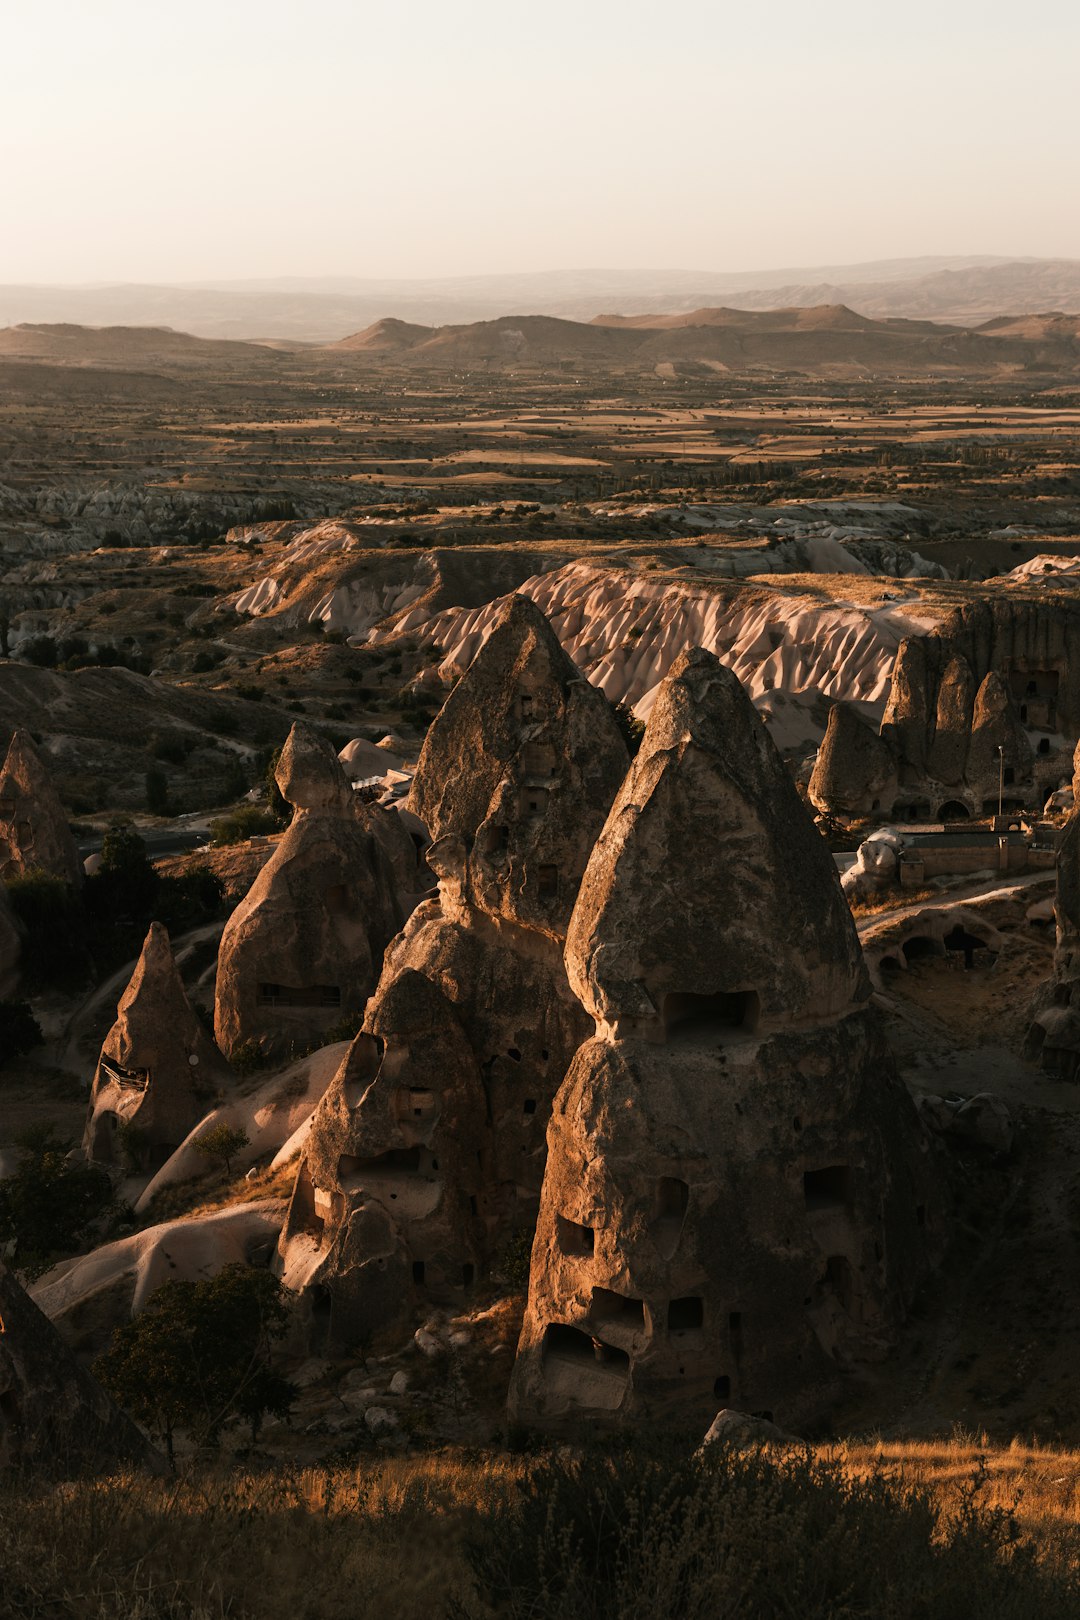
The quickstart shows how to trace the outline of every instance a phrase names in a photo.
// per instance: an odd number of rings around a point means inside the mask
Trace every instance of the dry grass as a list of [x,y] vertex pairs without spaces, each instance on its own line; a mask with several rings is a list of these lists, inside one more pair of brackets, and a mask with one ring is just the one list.
[[[0,1496],[0,1613],[8,1620],[247,1620],[439,1620],[455,1597],[476,1612],[464,1540],[479,1518],[493,1513],[525,1479],[531,1462],[501,1453],[445,1451],[417,1457],[375,1457],[350,1466],[196,1473],[174,1482],[129,1477]],[[856,1477],[884,1474],[929,1486],[951,1509],[976,1470],[985,1471],[983,1506],[1015,1507],[1021,1535],[1038,1543],[1052,1563],[1076,1565],[1080,1511],[1080,1454],[1018,1445],[996,1450],[969,1437],[950,1442],[846,1443],[821,1449]]]
[[852,915],[858,919],[889,913],[911,905],[918,905],[943,898],[941,891],[929,888],[902,888],[896,887],[881,892],[871,897],[851,900],[850,905]]
[[264,1199],[277,1198],[288,1201],[296,1175],[296,1163],[292,1162],[274,1170],[269,1165],[259,1168],[249,1181],[246,1171],[229,1177],[224,1168],[212,1170],[205,1176],[164,1186],[155,1196],[140,1223],[144,1227],[170,1220],[200,1216],[221,1209]]
[[980,1500],[984,1507],[1013,1510],[1022,1533],[1049,1551],[1055,1549],[1073,1560],[1080,1555],[1080,1451],[1063,1451],[1034,1446],[1015,1440],[1007,1447],[993,1446],[984,1434],[946,1441],[848,1442],[820,1449],[821,1455],[840,1460],[846,1471],[861,1478],[881,1473],[930,1487],[947,1505],[957,1504],[962,1486],[969,1483],[977,1470],[986,1474]]

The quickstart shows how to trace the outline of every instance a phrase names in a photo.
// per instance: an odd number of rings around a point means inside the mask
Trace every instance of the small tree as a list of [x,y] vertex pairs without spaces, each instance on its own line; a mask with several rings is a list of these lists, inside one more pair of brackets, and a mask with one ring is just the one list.
[[250,1139],[245,1129],[233,1127],[224,1121],[204,1132],[193,1144],[196,1151],[204,1157],[221,1161],[224,1165],[227,1175],[231,1175],[231,1158],[249,1144]]
[[237,1417],[249,1423],[254,1442],[265,1414],[286,1415],[295,1397],[295,1388],[270,1365],[271,1344],[280,1335],[289,1314],[286,1296],[279,1281],[268,1272],[233,1263],[205,1282],[171,1281],[158,1288],[142,1313],[116,1330],[109,1350],[94,1365],[98,1378],[130,1415],[163,1438],[170,1462],[174,1462],[174,1434],[184,1430],[199,1442],[213,1441],[224,1425]]
[[109,1176],[100,1168],[86,1164],[66,1162],[71,1143],[57,1138],[51,1123],[28,1130],[18,1140],[21,1161],[15,1173],[0,1182],[0,1244],[15,1239],[17,1260],[22,1269],[34,1272],[42,1270],[54,1256],[75,1251],[87,1242],[87,1228],[113,1205],[113,1191]]
[[145,790],[147,810],[151,815],[166,816],[170,813],[168,783],[165,774],[159,767],[153,766],[145,774]]

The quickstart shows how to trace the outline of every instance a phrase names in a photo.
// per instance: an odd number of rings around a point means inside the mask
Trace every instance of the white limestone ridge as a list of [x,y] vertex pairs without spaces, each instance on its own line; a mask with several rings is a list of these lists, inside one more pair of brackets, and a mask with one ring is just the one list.
[[[917,615],[918,600],[890,602],[870,609],[842,601],[824,606],[808,597],[770,592],[733,600],[701,585],[576,562],[525,581],[519,591],[533,599],[549,619],[564,648],[593,683],[613,701],[626,701],[642,719],[649,714],[657,687],[684,649],[698,645],[712,652],[735,673],[760,711],[769,715],[779,746],[821,732],[823,723],[804,712],[822,697],[860,704],[879,717],[886,699],[896,650],[903,637],[925,630],[930,622]],[[505,597],[477,608],[408,613],[396,620],[392,631],[436,641],[445,653],[438,672],[446,680],[468,667],[501,609]],[[792,704],[798,712],[784,715]]]

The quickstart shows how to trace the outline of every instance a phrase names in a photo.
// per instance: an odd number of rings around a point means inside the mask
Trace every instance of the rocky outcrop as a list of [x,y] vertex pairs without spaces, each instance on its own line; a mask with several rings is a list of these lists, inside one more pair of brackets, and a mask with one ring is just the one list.
[[587,1417],[707,1423],[719,1405],[775,1409],[796,1424],[820,1412],[853,1364],[884,1355],[925,1265],[927,1237],[938,1221],[921,1128],[890,1061],[851,921],[828,850],[815,832],[767,732],[734,677],[700,649],[682,656],[657,699],[640,750],[589,861],[567,936],[569,981],[595,1021],[595,1034],[579,1049],[554,1104],[527,1308],[511,1390],[511,1417],[551,1425]]
[[1073,1080],[1080,1071],[1080,809],[1072,813],[1062,835],[1057,855],[1055,905],[1056,933],[1053,971],[1050,979],[1037,994],[1023,1054],[1052,1074]]
[[0,1261],[0,1475],[10,1472],[33,1478],[66,1479],[134,1466],[164,1473],[164,1464],[138,1428],[120,1411],[93,1378],[80,1367],[51,1324]]
[[889,746],[867,722],[849,705],[837,701],[831,708],[825,735],[817,755],[808,790],[810,801],[820,809],[829,813],[862,818],[876,812],[885,804],[891,807],[897,789],[897,763]]
[[12,737],[0,774],[0,880],[10,880],[38,870],[76,885],[82,879],[82,867],[63,807],[31,738],[27,731],[18,728]]
[[173,1153],[218,1094],[229,1086],[229,1070],[188,1001],[164,926],[155,922],[150,927],[134,972],[117,1007],[117,1017],[102,1046],[93,1084],[84,1141],[86,1155],[98,1163],[154,1171]]
[[279,788],[294,807],[294,820],[227,925],[220,946],[214,1026],[219,1046],[229,1055],[250,1041],[265,1052],[282,1055],[320,1040],[331,1027],[360,1015],[377,980],[385,946],[401,924],[402,914],[390,864],[378,837],[354,807],[352,791],[332,748],[299,724],[292,729],[276,769]]
[[586,861],[628,759],[610,705],[580,675],[533,604],[519,598],[511,602],[428,732],[410,801],[433,835],[428,857],[439,879],[439,896],[420,905],[391,947],[361,1035],[313,1122],[280,1252],[287,1282],[305,1294],[312,1343],[349,1344],[372,1334],[386,1339],[399,1334],[416,1304],[459,1298],[518,1224],[531,1224],[543,1179],[546,1131],[552,1100],[589,1023],[567,983],[562,957],[563,933]]
[[428,858],[445,881],[456,886],[463,900],[488,914],[561,939],[602,814],[626,765],[626,751],[606,699],[571,663],[542,614],[528,598],[511,597],[470,669],[451,693],[427,735],[412,786],[408,807],[427,825],[434,843]]
[[1032,750],[1003,678],[992,670],[982,681],[975,698],[966,774],[969,785],[977,791],[997,790],[1001,770],[1004,784],[1011,787],[1031,779],[1033,760]]
[[889,695],[881,725],[881,735],[890,745],[895,755],[920,776],[926,772],[931,717],[935,714],[933,660],[928,649],[929,638],[907,638],[900,644],[894,665]]
[[948,786],[960,784],[964,780],[971,736],[975,691],[971,669],[964,657],[956,656],[949,661],[938,689],[933,734],[927,753],[927,771],[929,776]]

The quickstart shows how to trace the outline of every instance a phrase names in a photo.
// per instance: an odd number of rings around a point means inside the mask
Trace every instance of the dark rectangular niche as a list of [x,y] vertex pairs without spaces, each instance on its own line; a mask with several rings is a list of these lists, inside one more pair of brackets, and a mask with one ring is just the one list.
[[320,986],[292,987],[261,981],[257,986],[257,1002],[259,1006],[309,1008],[339,1008],[341,1004],[341,991],[339,986],[324,985]]
[[645,1331],[645,1309],[643,1300],[621,1295],[603,1288],[593,1288],[588,1321],[599,1326],[614,1327],[636,1333]]
[[556,1235],[561,1252],[568,1257],[591,1257],[594,1252],[595,1234],[593,1229],[558,1215],[556,1219]]
[[668,1331],[672,1334],[702,1330],[704,1319],[703,1299],[697,1295],[670,1300],[668,1308]]
[[806,1171],[803,1177],[805,1203],[808,1211],[817,1211],[846,1208],[850,1200],[850,1168],[845,1165],[835,1165],[816,1170]]
[[615,1374],[627,1375],[629,1371],[629,1354],[593,1338],[590,1334],[564,1324],[549,1324],[545,1332],[542,1350],[543,1362],[556,1361],[601,1367]]

